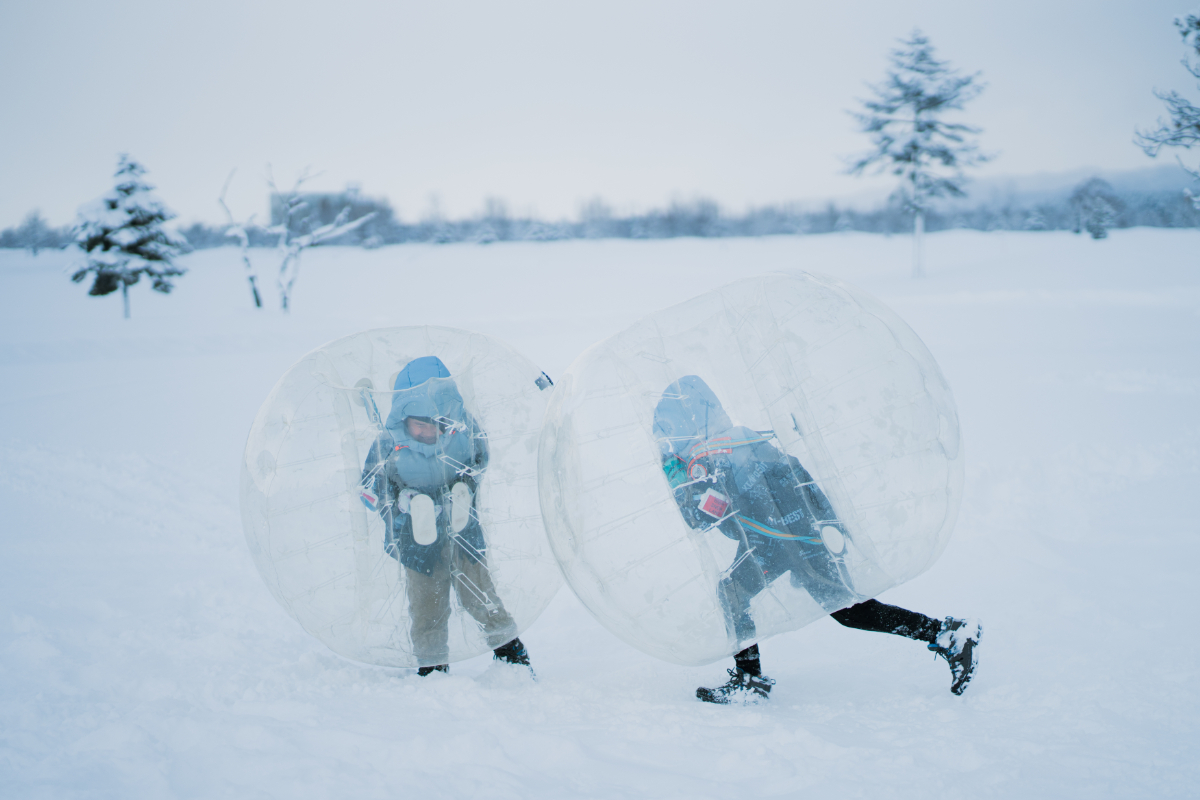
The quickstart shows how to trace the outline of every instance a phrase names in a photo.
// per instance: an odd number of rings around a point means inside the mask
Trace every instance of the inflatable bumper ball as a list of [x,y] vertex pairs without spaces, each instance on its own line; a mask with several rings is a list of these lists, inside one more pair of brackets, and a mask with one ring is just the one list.
[[896,314],[861,291],[827,278],[802,273],[740,281],[658,313],[587,350],[560,378],[542,431],[539,473],[542,510],[552,547],[569,584],[587,608],[616,636],[649,654],[686,666],[710,663],[775,634],[795,629],[913,578],[933,564],[948,542],[959,506],[964,475],[958,421],[951,392],[929,350]]
[[506,644],[532,623],[556,593],[561,577],[542,525],[537,494],[537,443],[550,385],[544,374],[516,352],[485,336],[447,328],[411,327],[371,330],[334,341],[305,356],[282,377],[263,404],[251,428],[242,464],[241,503],[245,535],[258,569],[276,599],[308,631],[341,655],[376,665],[426,667],[466,659]]

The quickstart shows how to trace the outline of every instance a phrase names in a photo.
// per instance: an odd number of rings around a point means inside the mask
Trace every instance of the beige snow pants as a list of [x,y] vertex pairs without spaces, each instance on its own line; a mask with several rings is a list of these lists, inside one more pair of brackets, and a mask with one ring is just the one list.
[[478,560],[455,544],[452,537],[443,545],[451,549],[447,564],[428,575],[404,567],[411,623],[410,638],[419,666],[434,666],[448,663],[448,624],[451,610],[450,591],[452,583],[461,606],[483,629],[489,648],[496,649],[517,636],[516,626],[497,594],[484,558]]

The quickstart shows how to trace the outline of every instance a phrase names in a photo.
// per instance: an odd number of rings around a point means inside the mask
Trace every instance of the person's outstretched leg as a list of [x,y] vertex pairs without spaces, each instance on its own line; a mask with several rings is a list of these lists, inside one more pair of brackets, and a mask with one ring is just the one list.
[[864,630],[888,633],[930,643],[934,642],[941,628],[941,623],[925,615],[871,599],[831,613],[832,618],[844,626]]
[[947,661],[952,673],[951,692],[960,696],[972,678],[977,665],[976,649],[982,634],[982,625],[976,620],[964,620],[947,617],[941,622],[922,614],[871,599],[830,614],[836,621],[845,626],[863,630],[888,633],[926,642],[929,649]]

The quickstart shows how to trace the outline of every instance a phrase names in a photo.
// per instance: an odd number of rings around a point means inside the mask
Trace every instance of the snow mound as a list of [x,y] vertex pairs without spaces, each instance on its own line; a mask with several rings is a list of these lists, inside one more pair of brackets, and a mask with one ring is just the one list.
[[[536,476],[537,442],[549,384],[538,369],[516,352],[488,337],[450,328],[410,327],[373,330],[338,339],[306,355],[281,378],[259,410],[248,437],[242,466],[241,503],[244,532],[259,572],[277,600],[309,632],[339,654],[376,665],[423,667],[410,635],[413,620],[408,598],[414,568],[445,577],[440,599],[449,606],[447,650],[435,663],[465,660],[492,649],[531,625],[557,592],[561,579],[539,515]],[[422,496],[385,488],[384,467],[389,456],[417,443],[396,438],[401,398],[414,402],[412,389],[399,392],[402,369],[414,362],[449,371],[449,375],[424,382],[415,402],[439,404],[425,415],[442,430],[423,461],[441,482]],[[512,619],[501,633],[487,632],[463,606],[483,582],[478,572],[454,559],[456,547],[484,560],[495,590],[471,605],[476,612],[502,605]],[[422,502],[432,543],[421,540],[421,531],[402,525]],[[468,464],[467,451],[481,454]]]
[[742,280],[650,316],[583,353],[560,379],[543,424],[539,473],[542,509],[551,544],[570,586],[598,620],[621,639],[655,657],[688,666],[710,663],[756,641],[797,628],[915,577],[932,565],[948,543],[962,495],[963,471],[958,418],[951,392],[930,352],[903,319],[867,294],[831,279],[802,273]]

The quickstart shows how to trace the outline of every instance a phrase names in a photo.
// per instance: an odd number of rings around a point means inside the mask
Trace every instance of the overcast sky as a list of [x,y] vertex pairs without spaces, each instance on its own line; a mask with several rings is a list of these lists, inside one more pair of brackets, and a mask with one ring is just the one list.
[[106,191],[120,151],[144,162],[151,181],[183,220],[221,221],[217,198],[230,169],[238,168],[229,199],[238,215],[266,211],[265,167],[270,162],[279,183],[288,184],[305,165],[323,173],[310,187],[335,190],[355,181],[367,195],[387,196],[405,221],[426,216],[435,200],[448,217],[475,214],[488,196],[504,198],[514,212],[574,218],[582,202],[599,195],[621,213],[704,196],[733,210],[781,201],[849,196],[884,183],[843,176],[844,159],[867,146],[847,113],[882,76],[894,41],[918,26],[929,35],[939,55],[966,72],[981,71],[989,88],[969,106],[965,119],[984,128],[981,145],[998,156],[979,175],[1022,175],[1087,167],[1126,169],[1155,165],[1130,142],[1136,126],[1151,126],[1163,110],[1152,89],[1181,89],[1200,102],[1200,93],[1178,62],[1185,52],[1171,21],[1194,5],[1164,0],[1078,0],[783,2],[592,2],[369,2],[112,0],[106,3],[0,0],[0,114],[0,228],[14,225],[36,207],[55,225],[71,221],[78,205]]

